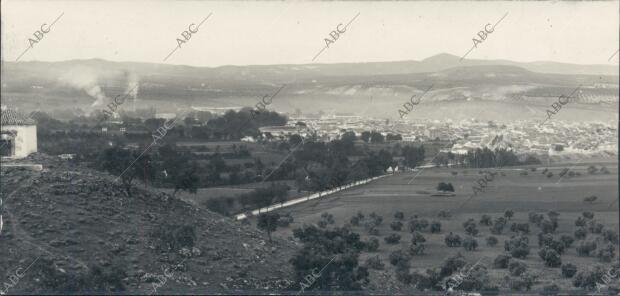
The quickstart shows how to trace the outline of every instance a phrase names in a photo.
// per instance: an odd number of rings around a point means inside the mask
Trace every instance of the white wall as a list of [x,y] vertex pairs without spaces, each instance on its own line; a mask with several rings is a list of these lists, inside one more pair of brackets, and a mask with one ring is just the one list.
[[18,133],[15,138],[15,154],[13,158],[23,158],[34,152],[37,152],[37,130],[35,125],[28,126],[24,126],[6,125],[7,126],[2,126],[2,130],[14,130]]

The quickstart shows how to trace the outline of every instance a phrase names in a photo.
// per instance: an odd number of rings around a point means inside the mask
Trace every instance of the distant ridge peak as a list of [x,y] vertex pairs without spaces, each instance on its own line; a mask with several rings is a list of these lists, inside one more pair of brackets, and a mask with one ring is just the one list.
[[445,53],[439,53],[441,54],[437,54],[424,59],[423,62],[434,61],[449,61],[457,60],[461,59],[457,56],[451,54]]

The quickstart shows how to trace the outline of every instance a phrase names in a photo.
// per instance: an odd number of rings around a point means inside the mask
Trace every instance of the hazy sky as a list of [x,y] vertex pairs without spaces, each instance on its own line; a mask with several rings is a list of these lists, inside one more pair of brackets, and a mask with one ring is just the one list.
[[[508,14],[490,35],[466,57],[473,59],[507,59],[517,61],[553,61],[583,64],[618,64],[618,55],[607,61],[618,50],[619,34],[619,1],[599,2],[301,2],[295,1],[273,2],[113,1],[2,1],[2,61],[14,61],[29,45],[28,38],[45,23],[49,24],[64,12],[62,16],[46,35],[21,57],[20,61],[40,60],[45,61],[98,58],[116,61],[134,61],[160,63],[177,45],[176,38],[192,23],[198,24],[212,12],[210,17],[191,38],[167,59],[164,63],[204,66],[263,64],[290,64],[420,60],[442,52],[462,56],[473,46],[472,38],[488,23],[495,24],[507,11]],[[341,36],[312,63],[312,59],[325,45],[324,38],[341,23],[346,24],[359,13],[359,15]]]

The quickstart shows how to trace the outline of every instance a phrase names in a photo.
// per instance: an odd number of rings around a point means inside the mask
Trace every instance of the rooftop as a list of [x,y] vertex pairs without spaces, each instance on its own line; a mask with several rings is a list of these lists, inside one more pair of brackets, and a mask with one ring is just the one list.
[[0,125],[4,126],[15,125],[19,126],[22,125],[34,125],[37,123],[33,119],[18,111],[12,108],[3,105],[0,110]]

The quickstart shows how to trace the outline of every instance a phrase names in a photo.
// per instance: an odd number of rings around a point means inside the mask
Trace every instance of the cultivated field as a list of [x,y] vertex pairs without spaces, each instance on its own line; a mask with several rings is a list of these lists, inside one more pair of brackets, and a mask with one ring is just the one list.
[[[587,167],[592,163],[567,164],[548,166],[536,166],[536,171],[532,171],[533,166],[523,167],[512,167],[500,170],[485,192],[473,197],[472,187],[477,179],[482,177],[478,169],[433,168],[424,170],[412,181],[417,172],[399,174],[378,180],[372,183],[339,193],[324,199],[305,203],[281,210],[282,213],[291,212],[295,221],[289,228],[279,229],[277,235],[283,237],[293,236],[291,230],[304,224],[318,223],[321,213],[328,212],[334,216],[335,226],[342,226],[360,210],[367,216],[373,211],[383,217],[383,223],[378,227],[380,244],[378,253],[362,253],[362,261],[371,256],[379,255],[386,266],[386,271],[392,272],[396,269],[389,262],[388,257],[390,252],[408,247],[412,237],[406,224],[413,215],[423,218],[440,221],[442,225],[441,233],[433,234],[427,231],[422,233],[426,238],[425,255],[413,257],[411,261],[412,270],[423,272],[426,268],[437,267],[450,255],[461,252],[471,264],[481,259],[488,268],[493,268],[493,259],[504,252],[504,241],[514,234],[509,228],[512,222],[528,223],[528,213],[533,211],[545,214],[552,209],[559,212],[559,227],[553,236],[558,237],[563,234],[574,236],[575,220],[584,211],[595,212],[595,220],[618,233],[618,170],[616,162],[593,164],[600,168],[603,164],[610,170],[609,174],[588,174]],[[500,241],[494,248],[487,246],[485,240],[490,234],[489,227],[478,224],[478,250],[471,252],[460,248],[448,248],[443,240],[447,233],[454,232],[464,238],[466,234],[462,225],[469,217],[479,221],[482,214],[488,214],[494,219],[502,215],[507,208],[516,212],[501,235],[495,235]],[[541,230],[530,222],[529,245],[531,249],[525,261],[529,271],[534,271],[539,277],[534,289],[538,290],[554,281],[564,290],[573,288],[570,279],[562,278],[560,268],[547,268],[538,255],[539,248],[537,235]],[[577,241],[562,255],[562,263],[574,263],[580,270],[595,264],[612,265],[600,263],[597,257],[578,257],[575,248]],[[456,196],[431,196],[439,182],[449,182],[454,185]],[[508,273],[508,269],[492,269],[489,274],[500,288],[507,288],[504,278]],[[389,225],[394,219],[393,215],[395,211],[405,212],[403,231],[392,231]],[[387,245],[382,238],[392,233],[401,234],[401,242],[396,245]],[[578,176],[560,178],[558,174],[565,167],[582,174]],[[361,234],[364,240],[371,237],[360,223],[360,226],[353,226],[353,230]],[[436,217],[440,210],[450,211],[453,217],[446,219]],[[599,198],[592,204],[584,203],[583,197],[595,195]],[[554,175],[549,178],[540,172],[548,167]],[[586,240],[600,239],[600,235],[589,233]],[[373,277],[386,278],[385,274],[379,276],[375,270]],[[602,240],[598,242],[599,248],[605,245]],[[527,171],[528,175],[522,175],[522,171]]]

